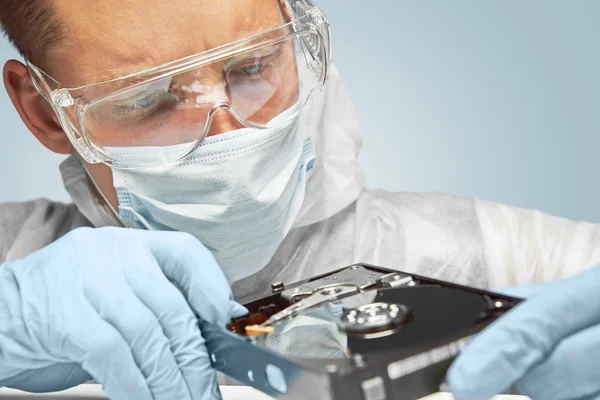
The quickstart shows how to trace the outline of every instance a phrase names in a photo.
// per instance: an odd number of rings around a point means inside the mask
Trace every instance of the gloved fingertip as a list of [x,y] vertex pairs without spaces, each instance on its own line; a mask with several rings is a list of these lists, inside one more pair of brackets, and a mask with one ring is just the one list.
[[461,368],[454,365],[452,365],[447,373],[447,383],[450,390],[456,400],[468,400],[473,394],[469,384],[469,380],[465,377],[463,372]]
[[451,365],[447,373],[447,384],[455,400],[488,400],[496,393],[487,393],[489,392],[488,388],[482,386],[478,378],[482,372],[472,369],[473,363],[466,362],[462,362],[459,357],[458,361]]
[[465,357],[459,356],[447,371],[447,384],[455,400],[488,400],[499,394],[504,393],[511,387],[509,374],[504,373],[502,369],[498,367],[494,368],[488,363],[483,362],[479,363],[477,358],[469,356]]
[[249,310],[245,307],[238,303],[232,300],[231,305],[231,311],[230,311],[232,318],[236,318],[240,317],[249,313]]
[[455,400],[489,400],[492,396],[483,395],[472,390],[471,388],[465,387],[455,383],[451,384],[449,383],[450,392]]

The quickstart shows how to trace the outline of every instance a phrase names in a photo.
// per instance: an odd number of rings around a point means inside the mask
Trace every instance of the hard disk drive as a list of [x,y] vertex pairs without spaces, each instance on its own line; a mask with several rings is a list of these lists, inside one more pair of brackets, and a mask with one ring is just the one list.
[[203,324],[202,328],[214,368],[243,384],[251,386],[275,398],[288,399],[383,400],[391,399],[414,400],[438,391],[444,382],[446,370],[471,337],[517,304],[519,299],[366,264],[357,264],[302,282],[291,284],[276,283],[272,285],[272,295],[245,304],[250,314],[234,320],[226,327]]

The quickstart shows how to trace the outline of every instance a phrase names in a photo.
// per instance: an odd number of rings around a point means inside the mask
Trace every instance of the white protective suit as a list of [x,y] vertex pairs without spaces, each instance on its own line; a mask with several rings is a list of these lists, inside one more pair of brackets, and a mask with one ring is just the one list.
[[[233,284],[234,292],[239,301],[269,292],[271,283],[283,281],[289,283],[359,262],[363,262],[484,288],[491,288],[545,281],[572,274],[600,262],[600,226],[551,216],[535,211],[514,208],[473,199],[434,193],[392,193],[380,190],[366,190],[357,157],[361,144],[360,127],[354,110],[335,67],[325,91],[299,121],[310,126],[317,161],[309,176],[306,200],[294,227],[280,246],[268,266],[257,273]],[[68,205],[42,200],[0,205],[0,262],[18,259],[50,243],[75,227],[117,225],[118,221],[94,194],[79,159],[73,154],[60,167],[66,188],[74,203]]]

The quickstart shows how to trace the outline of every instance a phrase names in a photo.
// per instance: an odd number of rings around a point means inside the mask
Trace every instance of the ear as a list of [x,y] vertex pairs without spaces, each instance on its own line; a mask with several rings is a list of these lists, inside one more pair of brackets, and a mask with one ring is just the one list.
[[4,65],[3,77],[5,86],[13,104],[21,118],[27,127],[38,140],[47,148],[54,152],[61,154],[70,154],[74,152],[74,149],[65,133],[62,129],[52,108],[37,90],[32,81],[27,68],[24,64],[16,60],[10,60]]

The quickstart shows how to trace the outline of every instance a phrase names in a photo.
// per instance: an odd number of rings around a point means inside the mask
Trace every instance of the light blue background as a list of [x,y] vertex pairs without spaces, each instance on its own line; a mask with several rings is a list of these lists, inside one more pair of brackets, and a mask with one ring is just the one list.
[[[399,191],[443,191],[542,210],[557,215],[600,222],[600,210],[597,171],[597,148],[600,141],[600,68],[599,33],[600,2],[590,1],[409,1],[319,0],[332,24],[336,63],[356,104],[364,130],[364,148],[361,157],[369,186]],[[2,187],[0,201],[23,200],[42,196],[67,202],[57,168],[62,157],[48,152],[27,132],[3,90],[0,97]],[[17,55],[2,41],[0,48],[1,61]]]

